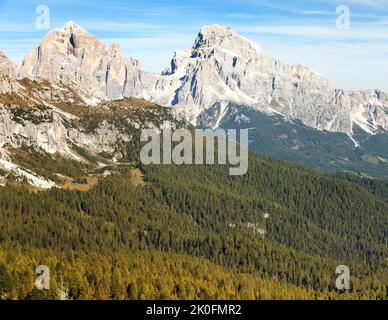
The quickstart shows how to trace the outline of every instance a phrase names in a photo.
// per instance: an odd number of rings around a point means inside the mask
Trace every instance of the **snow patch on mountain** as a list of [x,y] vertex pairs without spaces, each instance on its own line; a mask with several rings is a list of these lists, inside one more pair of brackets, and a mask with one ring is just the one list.
[[43,189],[49,189],[55,187],[56,185],[54,182],[32,174],[19,167],[15,164],[9,161],[2,159],[0,159],[0,168],[8,172],[12,172],[15,176],[26,180],[30,185]]

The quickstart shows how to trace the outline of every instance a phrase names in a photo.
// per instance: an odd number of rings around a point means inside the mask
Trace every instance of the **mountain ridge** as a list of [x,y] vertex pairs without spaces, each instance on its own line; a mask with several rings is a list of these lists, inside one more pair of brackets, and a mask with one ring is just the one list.
[[[319,74],[303,65],[287,65],[272,57],[256,44],[229,28],[217,24],[202,28],[195,40],[192,48],[176,51],[169,67],[159,74],[144,72],[138,60],[124,57],[118,44],[107,45],[73,22],[69,22],[63,28],[51,30],[38,47],[29,52],[19,69],[4,54],[0,55],[0,158],[6,162],[1,166],[8,171],[19,169],[12,160],[12,153],[7,148],[31,148],[36,151],[42,150],[52,156],[57,154],[82,162],[86,158],[76,148],[85,148],[94,156],[115,162],[127,154],[124,147],[133,144],[141,127],[150,125],[152,121],[159,123],[158,114],[175,121],[183,119],[201,128],[253,128],[251,146],[254,151],[305,164],[325,171],[344,170],[375,176],[388,170],[386,149],[388,138],[388,97],[383,91],[373,90],[349,93],[331,86],[329,82]],[[151,101],[156,114],[143,110],[150,119],[130,110],[144,106],[143,100]],[[269,149],[270,141],[278,145]]]
[[[388,186],[386,182],[341,174],[333,176],[296,164],[251,152],[249,156],[249,170],[245,176],[229,176],[227,165],[143,165],[139,158],[141,129],[150,128],[159,131],[168,121],[172,128],[194,128],[175,116],[177,112],[201,126],[215,128],[255,128],[250,133],[250,147],[257,152],[266,150],[290,162],[299,156],[300,163],[322,165],[341,170],[341,162],[349,161],[355,170],[364,170],[363,162],[348,158],[347,151],[373,162],[380,161],[373,172],[388,174],[388,134],[372,136],[362,128],[364,115],[353,114],[355,101],[363,101],[374,95],[377,102],[386,97],[374,91],[347,96],[343,91],[333,88],[318,74],[303,66],[283,65],[229,29],[218,27],[205,28],[197,38],[193,48],[177,52],[170,66],[159,75],[144,73],[138,63],[123,57],[117,46],[106,46],[70,22],[62,29],[54,30],[45,43],[27,58],[36,64],[23,67],[32,78],[18,77],[13,63],[4,55],[0,56],[0,277],[6,285],[0,286],[0,299],[210,299],[214,298],[245,299],[293,298],[330,299],[387,299],[386,269],[387,265]],[[292,116],[292,111],[312,121],[324,101],[336,101],[324,110],[321,126],[351,124],[360,146],[356,148],[346,134],[313,129]],[[36,262],[50,267],[51,291],[34,289]],[[335,289],[336,267],[345,264],[351,271],[352,288],[348,293]],[[379,147],[380,153],[361,153],[367,141],[371,149]],[[127,94],[167,103],[168,107],[138,98],[123,97]],[[337,115],[329,112],[337,107],[345,108]],[[239,54],[227,49],[237,43]],[[382,140],[368,142],[369,136]]]
[[[124,57],[118,45],[106,45],[73,22],[67,22],[63,28],[51,30],[38,47],[27,54],[18,73],[19,78],[42,79],[57,83],[61,81],[74,83],[90,93],[100,98],[119,99],[125,97],[136,97],[152,101],[161,105],[174,107],[177,113],[195,125],[203,125],[198,119],[202,113],[217,103],[221,103],[224,108],[230,103],[253,107],[259,111],[271,114],[278,114],[300,120],[307,126],[320,130],[345,133],[352,137],[354,125],[358,125],[369,134],[388,129],[388,95],[380,90],[370,90],[351,92],[335,88],[322,76],[313,70],[301,64],[293,65],[285,64],[269,55],[257,44],[241,36],[230,28],[215,24],[203,27],[197,36],[191,49],[177,51],[172,59],[169,67],[159,74],[147,72],[142,69],[138,60]],[[214,125],[223,119],[219,118]]]

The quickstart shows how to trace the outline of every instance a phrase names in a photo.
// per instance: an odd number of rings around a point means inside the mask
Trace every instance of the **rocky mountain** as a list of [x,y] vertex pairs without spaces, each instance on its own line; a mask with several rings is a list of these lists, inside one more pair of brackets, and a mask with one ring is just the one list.
[[9,93],[13,91],[17,91],[18,89],[18,85],[15,81],[16,73],[16,68],[15,66],[9,58],[1,51],[0,52],[0,93],[3,97],[3,99],[7,96],[9,96]]
[[[140,139],[140,129],[144,127],[160,126],[165,120],[174,123],[175,119],[170,109],[140,99],[128,98],[116,100],[99,99],[88,90],[84,90],[72,81],[50,81],[38,79],[33,81],[27,78],[17,79],[13,71],[13,65],[5,55],[1,55],[0,84],[0,185],[11,178],[24,180],[34,186],[41,188],[50,188],[56,185],[56,177],[69,170],[58,170],[54,176],[42,161],[42,157],[54,162],[75,161],[86,167],[91,163],[95,166],[102,166],[122,161],[132,161],[138,154],[136,147]],[[28,158],[35,159],[29,162]],[[42,170],[47,172],[39,174]]]
[[61,29],[55,29],[47,35],[38,47],[29,52],[23,61],[19,71],[19,78],[28,78],[32,80],[47,80],[53,83],[59,83],[74,84],[90,94],[100,98],[118,99],[124,96],[148,96],[144,89],[149,87],[151,75],[141,70],[137,60],[123,57],[120,47],[116,44],[107,46],[85,30],[73,22],[69,22]]
[[55,185],[55,177],[38,173],[38,168],[34,168],[14,156],[21,150],[27,154],[38,152],[50,157],[61,157],[82,163],[93,162],[98,165],[133,160],[138,146],[140,127],[159,126],[165,120],[182,123],[180,119],[185,119],[199,127],[250,128],[252,133],[251,146],[253,150],[329,171],[347,170],[379,176],[388,176],[388,134],[388,95],[381,91],[348,92],[332,87],[325,78],[303,65],[287,65],[273,58],[257,45],[228,28],[216,24],[201,29],[192,48],[176,52],[169,67],[159,74],[144,71],[137,60],[124,57],[118,45],[107,46],[75,23],[69,22],[63,28],[50,31],[38,47],[27,54],[20,67],[16,67],[4,54],[0,52],[0,185],[10,173],[40,187],[51,187]]
[[[19,69],[4,54],[0,56],[0,299],[40,300],[53,299],[79,300],[198,299],[338,299],[387,300],[388,230],[388,182],[342,173],[333,177],[292,163],[250,153],[248,175],[231,177],[227,165],[143,165],[140,160],[140,135],[143,128],[158,130],[169,121],[171,129],[190,127],[188,122],[176,116],[175,111],[199,127],[250,128],[250,150],[325,170],[346,170],[388,178],[388,131],[383,131],[386,127],[387,95],[378,91],[348,93],[334,88],[321,76],[304,66],[289,66],[274,59],[257,46],[226,27],[212,26],[203,28],[191,49],[176,52],[169,67],[158,75],[143,71],[136,60],[123,57],[117,45],[107,46],[73,23],[67,23],[63,29],[52,30],[38,47],[28,54]],[[337,266],[344,264],[351,269],[351,291],[335,289]],[[35,281],[37,264],[49,266],[51,281],[49,290],[37,290]]]
[[[69,22],[61,29],[51,31],[38,48],[33,49],[24,60],[18,76],[33,79],[45,79],[55,83],[63,82],[76,84],[89,93],[112,99],[131,96],[148,99],[162,105],[171,106],[181,115],[195,125],[217,127],[226,111],[228,104],[246,105],[266,114],[279,114],[289,118],[301,120],[304,124],[315,129],[346,133],[352,136],[355,125],[370,134],[388,129],[388,98],[386,93],[378,90],[372,90],[361,92],[350,92],[332,87],[325,78],[304,65],[288,65],[272,57],[256,44],[241,36],[230,28],[218,25],[213,25],[202,28],[197,37],[192,48],[176,52],[169,67],[160,74],[153,74],[143,71],[136,60],[123,58],[118,45],[106,46],[73,22]],[[216,103],[221,107],[214,110]],[[206,112],[211,108],[214,112]]]
[[[382,91],[348,92],[332,87],[326,79],[306,66],[300,65],[287,65],[272,57],[258,46],[229,28],[217,25],[202,28],[195,42],[193,48],[179,53],[174,57],[169,72],[165,73],[171,88],[162,87],[160,91],[168,91],[163,97],[155,96],[165,104],[175,106],[191,121],[198,124],[212,127],[217,126],[226,111],[226,105],[231,104],[245,105],[269,114],[277,114],[300,120],[306,125],[317,129],[352,134],[355,124],[370,133],[376,132],[379,128],[388,129],[388,104],[387,95]],[[205,111],[217,103],[221,103],[217,112],[210,115]]]

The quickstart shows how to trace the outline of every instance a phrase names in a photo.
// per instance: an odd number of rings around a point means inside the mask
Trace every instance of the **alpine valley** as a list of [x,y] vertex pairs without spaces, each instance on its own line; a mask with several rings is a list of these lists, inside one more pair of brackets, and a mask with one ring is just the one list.
[[[146,72],[136,59],[124,57],[118,44],[107,45],[73,22],[67,22],[63,28],[51,30],[37,48],[30,50],[19,67],[0,52],[0,299],[388,299],[388,144],[388,95],[379,89],[351,92],[333,87],[325,78],[303,65],[288,65],[272,57],[257,45],[225,26],[213,25],[202,28],[190,49],[177,51],[168,67],[161,73]],[[250,133],[249,172],[243,176],[229,176],[227,165],[142,165],[139,160],[141,128],[161,129],[166,121],[176,128],[248,128]],[[349,266],[352,275],[350,292],[335,289],[336,268],[339,264]],[[35,285],[35,268],[39,265],[50,266],[51,290],[36,290]]]

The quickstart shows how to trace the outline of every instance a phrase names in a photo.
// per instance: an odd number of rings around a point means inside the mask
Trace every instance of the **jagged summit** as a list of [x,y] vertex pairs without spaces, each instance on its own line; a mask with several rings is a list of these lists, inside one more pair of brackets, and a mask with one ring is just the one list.
[[210,44],[221,44],[226,41],[227,42],[233,39],[243,39],[249,42],[251,41],[244,38],[238,33],[230,27],[217,24],[211,24],[201,28],[198,34],[198,37],[195,42],[202,39]]
[[205,44],[209,45],[213,45],[220,44],[225,40],[233,38],[238,37],[237,33],[229,27],[224,26],[217,24],[211,24],[213,25],[208,25],[201,28],[195,41],[194,48],[196,45],[200,45],[204,46]]
[[[279,114],[302,121],[305,125],[322,130],[346,133],[352,135],[355,125],[372,134],[381,128],[388,129],[387,105],[383,94],[376,95],[370,92],[349,93],[332,87],[326,79],[306,66],[286,64],[272,57],[255,43],[243,37],[231,28],[216,24],[203,27],[197,35],[192,48],[176,52],[169,67],[160,74],[152,74],[141,69],[138,60],[124,57],[118,45],[107,46],[71,20],[61,29],[56,29],[48,33],[38,48],[33,49],[25,58],[19,71],[19,76],[35,80],[44,79],[54,83],[63,82],[73,84],[85,91],[100,98],[119,99],[123,97],[134,97],[147,99],[162,105],[173,106],[178,113],[194,124],[214,127],[218,125],[224,116],[229,104],[236,104],[248,106],[262,112]],[[219,105],[214,113],[214,105]],[[212,114],[207,113],[211,108]]]
[[214,23],[216,24],[212,24],[201,27],[199,33],[205,34],[208,33],[214,33],[212,32],[219,33],[231,33],[238,34],[230,27],[218,24]]
[[209,25],[202,28],[201,29],[195,41],[193,48],[194,50],[203,49],[207,49],[214,50],[218,49],[225,50],[230,50],[230,53],[239,56],[248,56],[251,58],[257,58],[263,55],[269,56],[259,45],[242,36],[232,29],[232,28],[216,24],[212,24],[214,25]]
[[[185,50],[176,53],[171,63],[171,67],[164,72],[169,78],[165,85],[159,84],[159,92],[155,97],[160,103],[175,106],[178,112],[194,124],[203,124],[200,119],[210,118],[203,112],[218,103],[222,104],[211,121],[206,121],[206,126],[216,126],[222,118],[228,104],[239,104],[253,107],[261,111],[280,113],[286,115],[296,114],[301,115],[299,108],[306,105],[306,101],[296,101],[303,99],[303,91],[310,87],[314,94],[331,91],[331,88],[327,81],[312,70],[299,65],[287,65],[273,58],[256,44],[240,35],[231,28],[215,24],[203,27],[200,31],[191,50]],[[317,126],[316,118],[306,119],[306,123],[312,126]]]
[[[375,139],[367,136],[388,130],[388,94],[377,90],[371,90],[351,93],[332,87],[325,78],[306,66],[286,64],[272,57],[253,42],[241,36],[230,28],[218,25],[210,25],[201,29],[191,48],[176,51],[169,67],[160,74],[149,73],[141,69],[138,60],[124,57],[118,44],[107,45],[70,20],[64,27],[50,31],[38,46],[27,54],[16,78],[14,64],[0,51],[0,156],[1,160],[1,148],[9,144],[14,147],[33,146],[52,154],[68,154],[79,160],[77,154],[71,154],[73,145],[86,147],[96,154],[114,153],[118,142],[131,138],[122,135],[116,124],[104,120],[98,131],[90,134],[68,126],[84,112],[89,113],[100,109],[106,111],[109,106],[127,105],[131,99],[120,101],[108,101],[127,97],[142,98],[164,106],[174,107],[169,112],[175,112],[197,126],[211,128],[242,127],[257,128],[263,124],[260,119],[263,115],[255,112],[266,113],[265,119],[284,122],[273,115],[283,116],[287,123],[281,136],[286,137],[287,150],[303,153],[296,130],[293,124],[288,125],[289,120],[299,120],[311,128],[348,134],[356,145],[364,149],[364,141]],[[53,184],[38,179],[9,162],[3,162],[7,168],[30,180],[36,185],[51,187]],[[264,141],[252,140],[252,144],[269,145],[281,140],[266,136]],[[354,167],[352,161],[335,152],[334,156]],[[384,149],[385,140],[375,143],[379,149]],[[334,149],[338,149],[337,140],[329,138],[330,143],[335,144]],[[351,140],[339,134],[349,146]],[[14,112],[15,108],[24,109],[20,114]],[[132,123],[132,113],[125,120]],[[4,160],[11,160],[4,152]]]
[[[208,25],[201,28],[198,35],[199,37],[205,39],[213,44],[219,44],[225,41],[228,41],[234,39],[239,39],[243,38],[243,37],[230,27],[217,24],[210,24],[212,25]],[[249,40],[244,38],[245,40],[250,42]]]
[[106,45],[84,29],[70,20],[63,28],[53,30],[47,34],[38,47],[33,49],[25,58],[19,71],[19,78],[28,78],[34,80],[44,79],[54,83],[62,82],[76,85],[89,93],[101,98],[106,97],[110,99],[118,99],[124,96],[138,96],[144,91],[141,83],[137,78],[140,73],[138,60],[132,59],[128,59],[123,56],[120,47],[116,44]]
[[71,20],[67,22],[66,22],[62,29],[66,31],[72,31],[70,32],[81,31],[85,31],[85,29],[84,29],[75,23],[75,22]]

